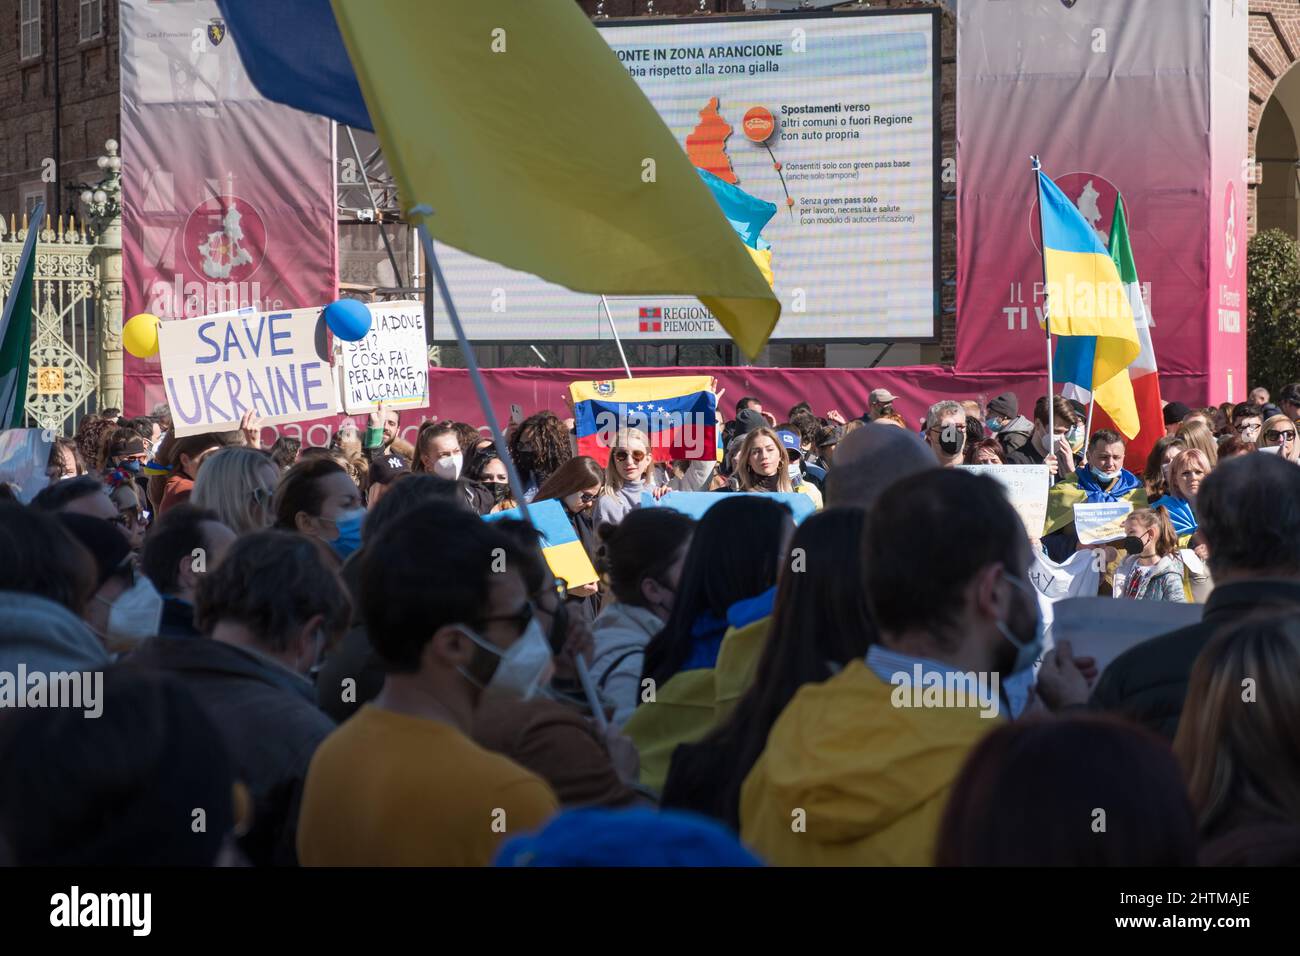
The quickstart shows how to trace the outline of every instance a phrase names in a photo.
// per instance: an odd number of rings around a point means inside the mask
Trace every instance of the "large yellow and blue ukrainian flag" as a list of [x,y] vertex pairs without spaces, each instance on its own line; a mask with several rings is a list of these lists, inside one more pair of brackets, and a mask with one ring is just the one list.
[[1140,343],[1130,300],[1115,263],[1093,229],[1070,200],[1041,170],[1037,175],[1042,224],[1045,280],[1051,334],[1069,337],[1094,337],[1095,343],[1091,360],[1091,383],[1096,402],[1123,433],[1130,438],[1138,434],[1140,423],[1128,367],[1140,353]]

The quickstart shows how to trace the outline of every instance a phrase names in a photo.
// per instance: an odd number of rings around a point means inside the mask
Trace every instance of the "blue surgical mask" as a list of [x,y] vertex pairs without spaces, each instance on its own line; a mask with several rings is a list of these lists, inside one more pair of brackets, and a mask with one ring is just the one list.
[[127,472],[134,474],[138,474],[141,469],[141,462],[137,459],[128,459],[120,462],[117,467]]
[[1033,634],[1029,637],[1018,637],[1012,634],[1006,622],[1002,621],[996,623],[1003,637],[1017,649],[1017,655],[1009,676],[1020,673],[1032,667],[1038,660],[1041,654],[1045,635],[1045,627],[1038,602],[1038,594],[1036,590],[1024,582],[1004,572],[1006,580],[1025,595],[1032,603],[1035,621]]
[[988,419],[986,422],[986,428],[991,433],[995,433],[1001,430],[1002,425],[1001,421],[996,419]]
[[366,513],[364,508],[359,507],[340,514],[333,520],[338,533],[336,538],[329,542],[331,546],[340,559],[345,560],[361,546],[361,528]]

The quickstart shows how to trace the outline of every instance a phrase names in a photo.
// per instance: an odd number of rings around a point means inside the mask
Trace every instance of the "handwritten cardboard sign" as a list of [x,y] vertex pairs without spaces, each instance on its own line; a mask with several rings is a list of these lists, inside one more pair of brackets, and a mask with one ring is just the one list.
[[1036,538],[1041,538],[1046,521],[1049,483],[1049,472],[1047,465],[965,465],[960,467],[975,474],[989,477],[1001,484],[1010,502],[1020,516],[1029,536]]
[[370,329],[365,337],[355,342],[340,341],[340,375],[345,411],[350,414],[369,413],[382,401],[388,408],[420,408],[428,405],[428,348],[426,340],[423,305],[418,301],[369,304],[372,319]]
[[163,381],[177,436],[235,429],[246,412],[255,411],[265,426],[318,418],[339,412],[338,388],[328,357],[319,350],[317,331],[320,307],[273,312],[218,315],[163,322],[159,328],[159,347]]

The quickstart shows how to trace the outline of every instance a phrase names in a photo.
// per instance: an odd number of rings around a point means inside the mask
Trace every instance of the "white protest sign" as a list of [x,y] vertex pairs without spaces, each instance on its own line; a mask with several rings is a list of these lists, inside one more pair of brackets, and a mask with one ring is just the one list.
[[1094,657],[1099,674],[1122,652],[1145,641],[1200,621],[1204,610],[1202,605],[1161,601],[1121,600],[1109,597],[1077,597],[1058,601],[1053,606],[1052,638],[1055,645],[1069,640],[1074,657]]
[[1010,502],[1020,516],[1029,535],[1034,538],[1041,537],[1046,521],[1049,481],[1049,473],[1047,465],[964,465],[959,467],[975,474],[990,477],[1002,485]]
[[370,329],[366,336],[357,341],[336,340],[340,348],[340,366],[344,408],[349,415],[373,411],[381,401],[389,408],[418,408],[428,405],[428,351],[422,302],[404,301],[367,305],[372,317]]
[[0,483],[9,484],[16,488],[19,501],[24,504],[29,504],[34,496],[51,483],[47,471],[52,442],[46,430],[33,428],[17,428],[0,432]]
[[177,436],[236,429],[244,413],[251,410],[261,416],[263,426],[319,418],[339,412],[338,388],[329,360],[318,350],[317,335],[320,307],[264,313],[239,313],[163,322],[158,329],[162,377]]
[[1101,544],[1120,540],[1125,537],[1124,520],[1133,510],[1132,502],[1075,503],[1073,507],[1076,532],[1080,544]]

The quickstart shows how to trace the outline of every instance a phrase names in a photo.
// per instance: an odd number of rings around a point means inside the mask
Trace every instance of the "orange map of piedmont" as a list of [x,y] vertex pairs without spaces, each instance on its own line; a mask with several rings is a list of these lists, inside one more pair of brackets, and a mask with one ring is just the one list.
[[738,184],[738,178],[732,168],[725,149],[725,142],[733,130],[718,113],[719,100],[714,96],[699,113],[700,122],[686,139],[686,150],[689,158],[694,165],[731,184]]

